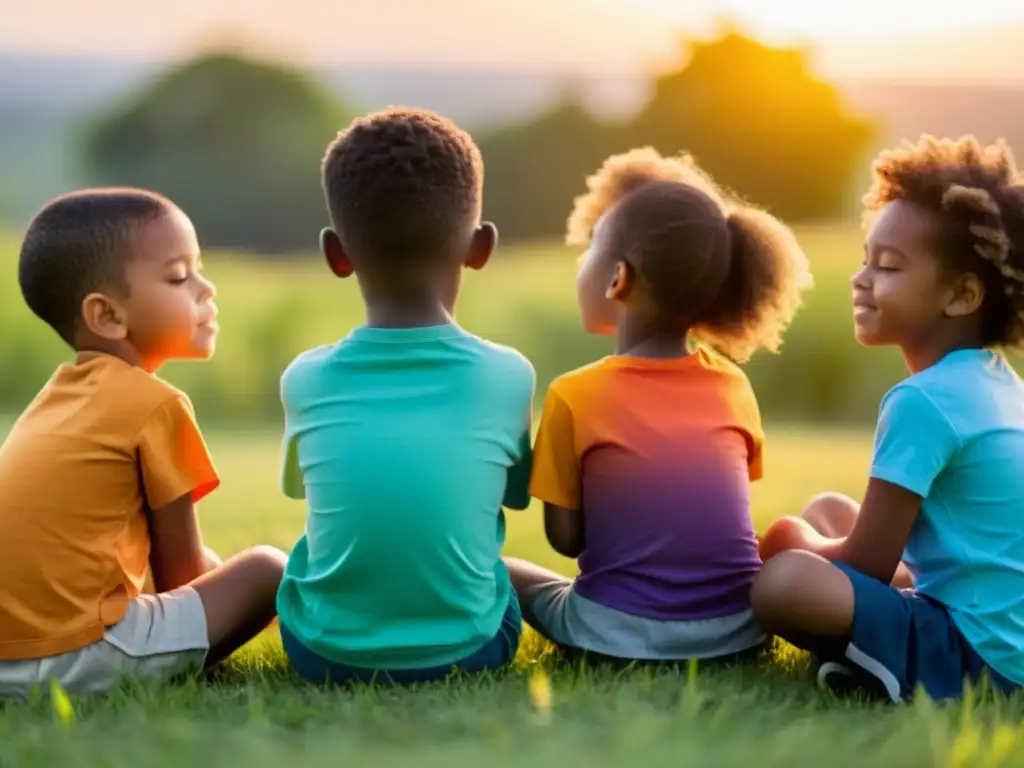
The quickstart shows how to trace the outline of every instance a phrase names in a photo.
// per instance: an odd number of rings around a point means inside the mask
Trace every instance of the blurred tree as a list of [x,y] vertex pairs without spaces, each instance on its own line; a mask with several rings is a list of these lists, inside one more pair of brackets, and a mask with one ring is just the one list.
[[843,213],[850,201],[857,169],[866,162],[874,131],[870,122],[844,111],[837,89],[810,74],[805,50],[772,48],[729,29],[715,41],[689,44],[689,58],[681,68],[656,78],[651,99],[633,119],[614,125],[600,122],[587,112],[574,91],[556,108],[530,122],[485,135],[480,141],[487,168],[486,208],[508,240],[562,236],[574,196],[585,192],[585,177],[598,168],[605,156],[650,144],[666,155],[688,150],[715,179],[750,200],[790,220],[829,217]]
[[583,193],[586,176],[595,170],[605,157],[620,147],[619,130],[595,120],[580,103],[573,93],[561,105],[525,124],[486,134],[478,140],[486,166],[484,203],[485,215],[495,221],[503,238],[511,241],[563,235],[574,195]]
[[808,66],[808,51],[799,48],[783,49],[768,46],[728,28],[716,41],[688,43],[689,57],[683,68],[657,78],[651,99],[627,128],[633,144],[652,144],[663,153],[689,152],[719,181],[752,201],[770,207],[775,214],[791,219],[811,219],[837,215],[849,200],[850,185],[871,144],[875,130],[869,121],[845,112],[837,88],[814,77]]
[[319,179],[319,164],[326,146],[351,115],[324,90],[298,70],[232,53],[215,52],[202,55],[171,71],[85,129],[83,150],[86,169],[93,183],[144,186],[168,195],[192,217],[204,246],[248,249],[268,253],[315,248],[319,228],[327,222]]

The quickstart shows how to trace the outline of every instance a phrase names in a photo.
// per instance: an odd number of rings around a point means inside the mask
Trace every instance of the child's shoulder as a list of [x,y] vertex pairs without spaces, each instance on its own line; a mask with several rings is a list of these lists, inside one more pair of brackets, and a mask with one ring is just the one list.
[[563,400],[572,399],[581,393],[591,390],[610,376],[614,376],[616,371],[615,358],[611,356],[606,356],[560,375],[555,378],[548,387],[549,396],[556,396]]
[[321,367],[344,342],[332,345],[321,345],[301,352],[289,363],[282,374],[283,379],[300,374],[305,371]]
[[83,429],[95,429],[99,424],[103,433],[113,435],[136,436],[163,407],[177,405],[191,410],[193,405],[185,393],[168,382],[120,359],[105,355],[96,355],[59,366],[17,421],[18,434],[29,434],[52,426],[54,414],[67,412],[69,401],[76,403],[74,419],[62,419],[69,433],[73,432],[78,424]]
[[964,435],[994,427],[1004,428],[1008,426],[1024,431],[1024,417],[1020,416],[1019,404],[1024,393],[1024,384],[1005,358],[1001,354],[985,350],[957,350],[938,363],[899,382],[888,391],[882,401],[881,410],[891,412],[895,409],[937,415]]
[[75,389],[79,381],[90,380],[90,403],[96,408],[110,407],[120,413],[142,414],[147,416],[162,405],[170,401],[182,400],[191,406],[191,402],[184,392],[169,382],[136,366],[111,356],[98,355],[72,365],[62,366],[54,375],[50,385],[59,388],[64,383]]
[[476,347],[484,363],[500,376],[520,385],[528,386],[532,389],[536,382],[536,373],[533,364],[523,353],[513,347],[488,340],[474,334],[466,333],[466,341]]
[[730,377],[745,381],[749,381],[745,371],[735,362],[712,347],[701,345],[693,353],[704,368],[715,371]]

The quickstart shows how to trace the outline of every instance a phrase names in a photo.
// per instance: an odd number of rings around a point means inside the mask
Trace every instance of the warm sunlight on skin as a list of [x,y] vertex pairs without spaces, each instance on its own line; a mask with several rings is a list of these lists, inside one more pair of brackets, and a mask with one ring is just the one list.
[[939,3],[926,0],[860,0],[856,3],[815,3],[808,0],[600,0],[604,5],[629,8],[632,12],[658,16],[669,22],[677,22],[702,33],[714,31],[714,17],[734,19],[741,27],[779,43],[802,39],[810,41],[832,41],[852,38],[885,37],[943,31],[953,31],[967,27],[988,26],[1024,20],[1024,5],[996,0],[982,0]]

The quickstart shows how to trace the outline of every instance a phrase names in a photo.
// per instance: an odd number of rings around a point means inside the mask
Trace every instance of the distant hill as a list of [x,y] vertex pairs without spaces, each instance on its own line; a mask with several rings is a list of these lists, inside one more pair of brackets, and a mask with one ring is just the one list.
[[[108,59],[0,55],[0,216],[21,224],[49,196],[82,183],[75,165],[74,139],[77,122],[143,84],[162,69],[158,64]],[[316,75],[348,101],[366,110],[401,104],[434,108],[473,130],[523,120],[556,103],[568,92],[579,94],[593,111],[611,117],[626,115],[641,105],[647,94],[647,83],[633,76],[566,77],[558,74],[388,68],[336,68],[316,71]],[[842,83],[850,108],[874,116],[882,125],[881,143],[888,144],[924,132],[952,136],[974,133],[987,141],[1003,135],[1024,155],[1024,86],[914,85],[879,80]]]

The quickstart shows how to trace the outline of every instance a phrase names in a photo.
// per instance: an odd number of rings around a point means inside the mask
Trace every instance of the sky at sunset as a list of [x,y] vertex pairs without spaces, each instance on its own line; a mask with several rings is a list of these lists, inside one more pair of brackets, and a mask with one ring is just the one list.
[[853,3],[829,3],[812,0],[406,0],[178,0],[165,4],[142,0],[35,0],[6,4],[0,24],[0,51],[158,58],[185,56],[201,45],[237,39],[272,54],[308,63],[493,68],[535,70],[630,72],[675,59],[679,31],[702,35],[714,32],[716,17],[729,16],[750,32],[781,44],[803,39],[816,47],[819,70],[839,76],[876,76],[890,72],[911,76],[999,78],[1007,70],[1006,49],[981,44],[961,46],[956,56],[943,55],[942,44],[920,39],[972,31],[972,27],[1005,28],[1024,23],[1024,3],[996,0],[863,0]]

